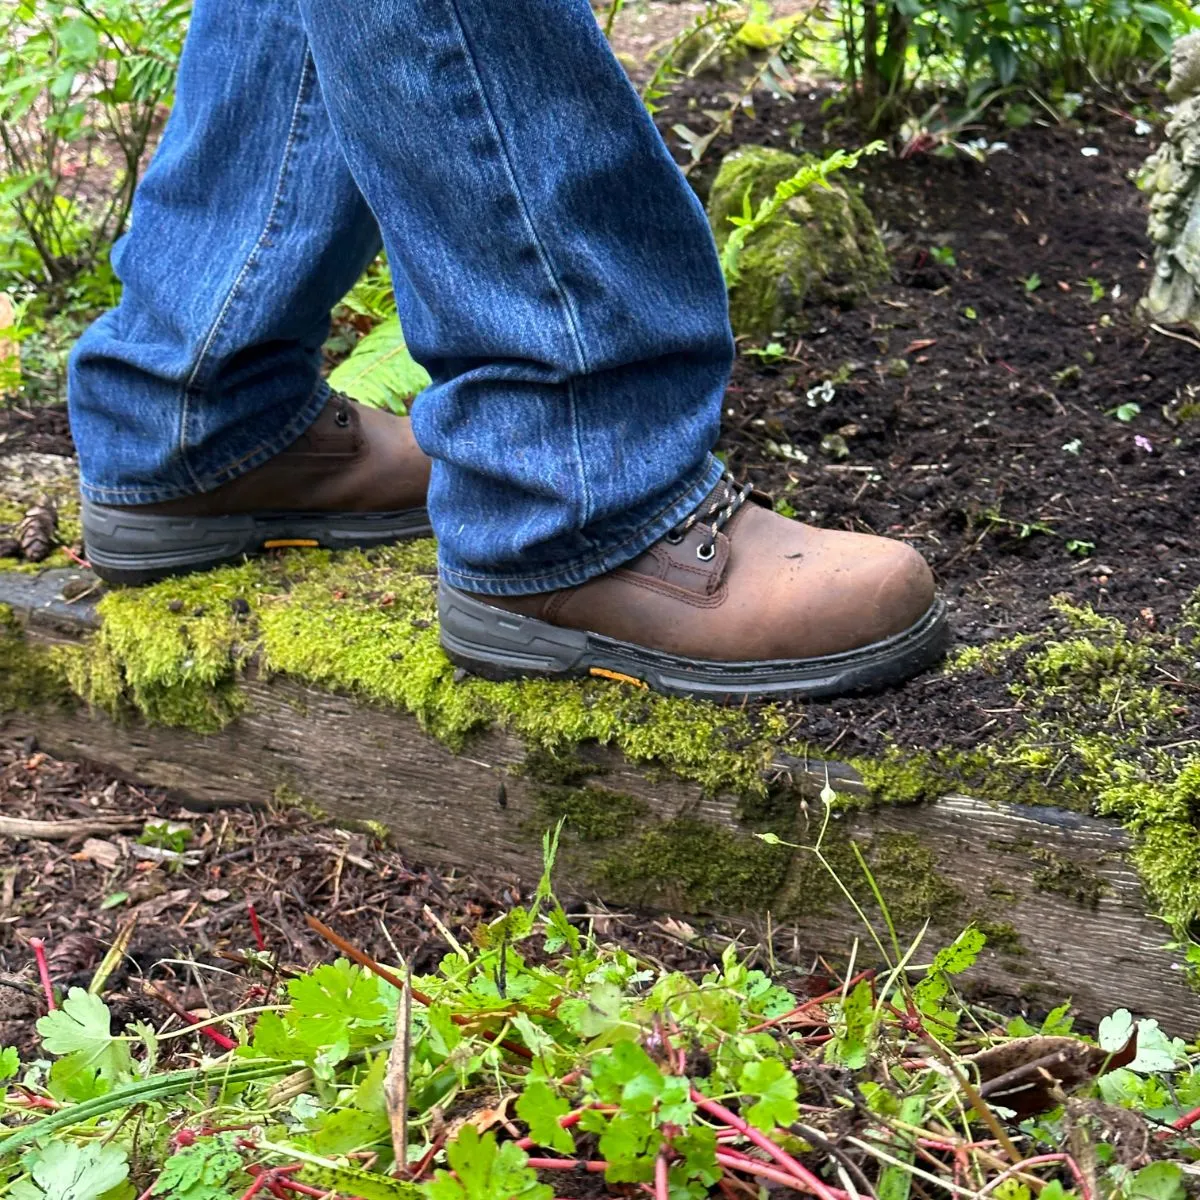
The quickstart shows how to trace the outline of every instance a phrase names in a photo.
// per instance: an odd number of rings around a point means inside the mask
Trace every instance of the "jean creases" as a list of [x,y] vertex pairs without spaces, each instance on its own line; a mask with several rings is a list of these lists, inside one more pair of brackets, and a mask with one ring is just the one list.
[[711,456],[733,353],[724,283],[703,208],[680,174],[583,0],[258,0],[250,5],[197,0],[181,64],[176,102],[112,260],[124,287],[120,304],[86,331],[71,358],[68,396],[85,497],[100,504],[136,506],[210,490],[269,459],[302,433],[326,402],[321,353],[332,309],[384,245],[409,346],[433,381],[413,405],[414,434],[435,463],[428,501],[446,581],[476,593],[513,594],[571,586],[633,558],[695,507],[717,480],[720,466]]

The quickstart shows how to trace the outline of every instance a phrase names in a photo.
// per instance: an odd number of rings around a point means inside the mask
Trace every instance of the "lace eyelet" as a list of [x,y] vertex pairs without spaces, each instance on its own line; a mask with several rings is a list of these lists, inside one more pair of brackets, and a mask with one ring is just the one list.
[[351,422],[351,418],[348,409],[340,408],[335,412],[335,424],[340,427],[344,428],[349,426]]
[[675,530],[671,530],[664,535],[664,541],[671,545],[679,545],[684,539],[684,534]]
[[716,551],[716,545],[714,541],[707,543],[702,543],[696,550],[696,557],[701,561],[706,562],[710,561],[715,557]]

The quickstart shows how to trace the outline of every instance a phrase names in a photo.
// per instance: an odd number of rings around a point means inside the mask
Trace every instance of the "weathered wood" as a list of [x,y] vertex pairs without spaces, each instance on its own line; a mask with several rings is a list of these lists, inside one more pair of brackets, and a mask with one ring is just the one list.
[[[196,804],[262,804],[275,798],[310,802],[337,819],[382,822],[414,859],[467,868],[511,871],[528,880],[540,873],[540,837],[548,822],[545,786],[520,771],[528,750],[517,738],[496,730],[479,735],[458,755],[431,738],[406,714],[309,688],[287,678],[250,678],[246,682],[246,712],[219,733],[208,735],[132,722],[120,724],[80,706],[0,716],[6,733],[31,734],[51,753],[98,762],[124,775],[173,790]],[[936,803],[902,807],[868,807],[836,817],[835,832],[870,849],[889,839],[916,846],[934,867],[948,904],[945,919],[927,944],[931,953],[960,923],[975,916],[1009,932],[972,972],[974,990],[1046,1005],[1071,995],[1082,1014],[1095,1020],[1118,1005],[1156,1016],[1172,1031],[1191,1033],[1200,1022],[1200,1002],[1163,948],[1168,931],[1149,916],[1139,879],[1127,860],[1128,835],[1111,822],[1059,809],[987,803],[960,795]],[[750,839],[737,796],[705,797],[697,785],[626,761],[612,750],[594,746],[581,749],[591,788],[639,804],[636,828],[654,828],[686,816]],[[97,621],[89,599],[64,601],[65,572],[0,578],[0,601],[15,608],[33,646],[86,639]],[[827,777],[840,791],[866,791],[854,772],[834,765],[781,760],[774,771],[776,800],[801,807],[796,841],[814,842],[822,805],[811,802]],[[835,953],[866,933],[848,908],[834,903],[808,913],[797,924],[801,944]],[[563,886],[577,892],[597,890],[596,863],[615,852],[612,844],[572,838],[562,856]],[[811,854],[798,850],[778,895],[779,912],[803,910],[806,893],[829,882]],[[682,903],[670,886],[649,878],[624,887],[624,897],[668,907]],[[722,913],[759,920],[764,913]]]

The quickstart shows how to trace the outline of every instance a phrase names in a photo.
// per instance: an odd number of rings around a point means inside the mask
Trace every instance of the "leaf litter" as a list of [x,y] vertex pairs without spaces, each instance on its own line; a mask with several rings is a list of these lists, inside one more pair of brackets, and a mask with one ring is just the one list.
[[[773,945],[758,949],[712,928],[589,910],[553,893],[554,833],[547,833],[541,886],[441,876],[406,863],[375,837],[330,829],[302,813],[195,812],[21,747],[7,750],[1,796],[12,808],[128,819],[135,810],[158,839],[186,827],[195,860],[147,861],[126,853],[134,832],[110,837],[122,856],[79,855],[75,843],[10,840],[0,983],[26,1010],[0,1024],[0,1178],[17,1200],[94,1200],[408,1196],[425,1200],[541,1200],[587,1196],[744,1197],[785,1190],[829,1200],[902,1200],[995,1194],[1003,1200],[1184,1200],[1199,1145],[1190,1132],[1200,1113],[1196,1048],[1119,1009],[1090,1036],[1074,1027],[1068,1003],[1036,1022],[964,1003],[957,985],[986,942],[972,926],[947,946],[895,944],[888,968],[867,972],[799,967]],[[27,943],[41,932],[56,1009],[48,1012]],[[139,913],[159,927],[147,939],[128,931],[119,964],[102,948]],[[95,899],[104,890],[127,898],[104,912]],[[888,940],[887,915],[862,936]],[[870,879],[841,881],[868,897]]]

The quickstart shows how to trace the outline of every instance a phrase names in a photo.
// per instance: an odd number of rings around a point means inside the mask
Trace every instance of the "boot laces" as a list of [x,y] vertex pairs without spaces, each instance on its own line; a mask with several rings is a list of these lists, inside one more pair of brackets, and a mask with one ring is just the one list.
[[718,485],[700,506],[665,535],[665,540],[672,544],[679,544],[691,529],[697,526],[705,526],[708,536],[697,548],[696,555],[702,561],[710,561],[715,555],[717,534],[724,528],[750,497],[755,489],[752,483],[740,484],[731,472],[724,471]]

